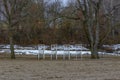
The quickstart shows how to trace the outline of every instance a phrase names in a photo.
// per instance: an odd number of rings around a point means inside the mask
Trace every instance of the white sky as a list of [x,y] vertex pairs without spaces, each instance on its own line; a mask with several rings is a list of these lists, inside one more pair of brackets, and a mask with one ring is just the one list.
[[66,6],[68,1],[70,0],[62,0],[64,5]]
[[62,0],[64,4],[66,4],[68,0]]

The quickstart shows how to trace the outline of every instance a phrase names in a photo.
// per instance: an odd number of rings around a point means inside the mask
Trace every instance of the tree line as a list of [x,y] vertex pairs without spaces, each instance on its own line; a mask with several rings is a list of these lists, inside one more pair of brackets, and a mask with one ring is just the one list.
[[14,49],[14,44],[26,45],[31,44],[67,44],[67,43],[71,44],[82,43],[86,44],[90,44],[90,49],[93,54],[92,53],[92,58],[99,58],[97,51],[102,44],[111,44],[120,43],[120,37],[119,16],[119,5],[120,1],[115,2],[114,0],[70,0],[64,5],[61,0],[56,0],[52,1],[46,0],[0,0],[1,1],[0,6],[0,13],[1,17],[0,24],[0,42],[1,44],[5,43],[6,44],[7,43],[11,45],[11,58],[15,58]]

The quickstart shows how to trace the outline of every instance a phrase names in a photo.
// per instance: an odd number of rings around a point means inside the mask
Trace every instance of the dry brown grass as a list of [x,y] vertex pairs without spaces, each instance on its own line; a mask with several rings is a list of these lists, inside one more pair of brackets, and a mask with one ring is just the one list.
[[85,59],[76,61],[72,60],[68,61],[70,60],[65,61],[61,60],[55,61],[56,60],[51,61],[47,60],[48,61],[40,60],[38,61],[36,57],[37,56],[27,56],[19,55],[16,60],[10,60],[8,55],[5,55],[8,57],[4,58],[5,56],[2,55],[0,61],[0,80],[120,80],[120,57],[114,57],[104,58],[97,60]]

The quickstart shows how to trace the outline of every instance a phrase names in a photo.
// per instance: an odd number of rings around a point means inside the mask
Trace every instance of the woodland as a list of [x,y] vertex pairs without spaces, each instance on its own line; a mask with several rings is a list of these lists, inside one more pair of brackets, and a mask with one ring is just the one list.
[[[24,45],[28,45],[47,44],[47,45],[54,44],[79,44],[77,43],[84,44],[89,44],[92,52],[94,54],[93,57],[98,57],[96,54],[98,48],[102,46],[104,44],[116,44],[120,43],[120,1],[118,0],[69,0],[64,3],[64,5],[62,0],[0,0],[0,43],[3,44],[10,44],[11,46],[11,53],[14,53],[14,44]],[[11,55],[14,56],[14,55],[15,54]]]

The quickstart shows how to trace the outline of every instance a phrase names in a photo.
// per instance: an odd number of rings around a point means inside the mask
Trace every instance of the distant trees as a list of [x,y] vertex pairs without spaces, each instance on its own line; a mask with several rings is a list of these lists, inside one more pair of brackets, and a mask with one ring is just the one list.
[[11,47],[11,58],[15,58],[13,43],[18,44],[24,45],[33,44],[52,44],[77,43],[81,43],[90,44],[90,48],[92,52],[92,58],[99,58],[98,53],[97,53],[99,45],[106,44],[110,44],[115,43],[115,39],[117,40],[116,43],[120,43],[120,37],[119,39],[120,33],[120,29],[119,18],[116,17],[119,17],[119,4],[114,0],[68,0],[68,2],[65,7],[65,5],[63,5],[61,0],[56,0],[52,1],[46,0],[0,0],[1,1],[0,5],[2,8],[0,7],[0,15],[2,19],[0,21],[0,43],[10,43]]

